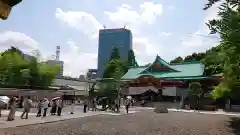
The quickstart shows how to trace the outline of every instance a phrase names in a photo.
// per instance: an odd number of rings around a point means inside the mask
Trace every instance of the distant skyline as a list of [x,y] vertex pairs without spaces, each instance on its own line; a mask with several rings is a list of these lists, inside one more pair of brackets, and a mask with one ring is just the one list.
[[103,0],[70,0],[66,1],[62,0],[23,0],[20,4],[13,8],[10,17],[5,21],[1,20],[0,29],[0,51],[4,50],[12,45],[17,47],[26,53],[30,53],[35,49],[39,49],[44,59],[50,59],[55,53],[56,46],[61,46],[60,59],[64,61],[64,75],[68,76],[77,77],[81,74],[85,74],[88,68],[97,68],[98,32],[104,25],[108,28],[120,28],[125,26],[133,32],[133,48],[135,52],[137,61],[140,65],[152,62],[157,54],[167,61],[171,60],[178,56],[185,56],[195,52],[201,52],[214,46],[219,42],[217,38],[210,38],[199,35],[207,35],[209,31],[205,24],[210,19],[216,17],[217,11],[217,5],[206,11],[202,10],[207,0],[195,1],[183,0],[179,1],[145,0],[123,0],[119,1]]

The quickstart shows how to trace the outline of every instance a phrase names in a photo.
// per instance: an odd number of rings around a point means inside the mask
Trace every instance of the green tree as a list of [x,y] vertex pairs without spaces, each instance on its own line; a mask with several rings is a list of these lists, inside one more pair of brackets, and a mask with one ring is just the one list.
[[120,59],[114,59],[110,61],[109,61],[105,66],[103,77],[104,78],[114,78],[116,72],[119,70],[124,71],[122,72],[126,73],[128,69],[128,67],[125,61],[124,61]]
[[107,97],[108,101],[108,107],[111,107],[113,102],[120,96],[117,96],[121,93],[119,93],[119,89],[120,85],[118,83],[122,76],[127,72],[128,68],[128,61],[125,61],[120,58],[117,48],[114,48],[111,54],[110,60],[108,62],[105,66],[104,71],[103,78],[100,82],[99,86],[98,95],[102,96]]
[[171,63],[182,63],[184,61],[182,57],[178,56],[180,57],[178,57],[173,60],[169,62]]
[[50,65],[45,62],[41,62],[43,63],[39,63],[39,76],[40,82],[37,84],[42,88],[48,88],[48,86],[50,86],[53,82],[54,78],[55,80],[56,75],[60,70],[60,66],[56,65]]
[[37,60],[35,57],[30,61],[29,66],[29,73],[30,77],[29,80],[29,84],[31,88],[37,88],[41,86],[39,86],[40,78],[39,68],[38,65]]
[[15,47],[12,47],[1,53],[0,58],[0,64],[1,62],[0,71],[0,79],[2,87],[21,87],[25,86],[26,87],[30,86],[32,88],[46,88],[52,84],[53,79],[54,79],[56,74],[59,70],[60,69],[57,65],[55,66],[48,65],[47,63],[41,63],[39,59],[35,57],[31,57],[31,61],[27,61],[25,60],[25,56],[19,49]]
[[128,66],[131,67],[138,67],[137,61],[136,60],[135,55],[133,50],[130,50],[128,53]]
[[[211,34],[215,34],[217,33],[221,36],[221,41],[222,49],[220,53],[221,55],[220,59],[223,64],[224,82],[222,82],[221,87],[225,87],[226,88],[221,88],[222,91],[225,90],[225,91],[230,90],[229,94],[231,98],[235,98],[240,97],[239,91],[240,85],[239,86],[240,80],[240,27],[240,2],[237,0],[226,0],[220,5],[218,14],[221,18],[219,19],[210,20],[207,24],[210,30],[211,30]],[[204,9],[206,10],[212,6],[214,4],[220,0],[208,0],[210,1],[206,4]],[[215,89],[215,93],[217,93],[216,90],[221,90],[219,89]],[[227,93],[228,92],[221,92],[223,93]]]
[[114,47],[112,50],[109,61],[113,60],[114,59],[120,59],[120,55],[119,50],[117,47]]
[[8,50],[3,53],[2,52],[1,59],[1,69],[2,83],[5,84],[21,84],[23,83],[21,78],[22,76],[20,71],[23,69],[27,68],[27,63],[24,59],[24,58],[19,52],[14,49],[13,50],[9,49]]
[[128,69],[128,65],[126,61],[122,60],[120,57],[118,48],[114,47],[111,53],[111,54],[110,58],[108,62],[105,66],[104,69],[103,78],[113,78],[113,76],[117,69],[120,69],[126,73]]
[[201,88],[201,84],[197,82],[193,82],[189,84],[189,86],[188,91],[189,89],[188,93],[189,91],[189,96],[201,96],[199,95],[203,94],[203,92]]
[[201,84],[197,82],[191,82],[189,85],[188,91],[188,95],[190,100],[193,104],[194,106],[198,108],[200,104],[200,100],[203,94],[203,91],[201,87]]

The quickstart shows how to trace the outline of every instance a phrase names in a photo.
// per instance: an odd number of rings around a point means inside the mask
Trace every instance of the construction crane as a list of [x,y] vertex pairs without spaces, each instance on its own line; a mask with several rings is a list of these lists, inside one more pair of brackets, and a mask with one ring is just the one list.
[[21,2],[23,1],[21,0],[0,0],[0,18],[4,20],[7,20],[9,15],[10,15],[12,8]]

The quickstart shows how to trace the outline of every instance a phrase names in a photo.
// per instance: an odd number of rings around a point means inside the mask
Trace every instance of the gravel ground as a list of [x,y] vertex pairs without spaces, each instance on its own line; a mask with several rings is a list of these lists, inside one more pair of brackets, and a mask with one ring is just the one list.
[[138,113],[132,114],[128,114],[119,116],[101,115],[69,120],[47,124],[35,125],[20,127],[4,129],[0,130],[0,135],[240,135],[240,119],[221,115],[196,114],[196,113],[170,112],[166,114],[157,114],[151,111],[144,111]]

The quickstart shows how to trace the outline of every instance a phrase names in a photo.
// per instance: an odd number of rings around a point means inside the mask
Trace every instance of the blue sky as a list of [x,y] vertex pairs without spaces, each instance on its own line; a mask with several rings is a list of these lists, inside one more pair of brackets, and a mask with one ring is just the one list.
[[197,52],[204,51],[209,48],[216,45],[218,41],[214,38],[204,38],[198,34],[208,35],[208,30],[205,24],[207,20],[216,17],[217,8],[214,7],[207,11],[202,10],[206,0],[154,0],[150,1],[144,0],[123,0],[119,1],[105,0],[26,0],[14,7],[7,21],[1,21],[0,28],[0,49],[2,50],[12,45],[15,45],[27,53],[31,53],[34,49],[40,49],[43,59],[51,59],[57,45],[61,45],[61,52],[60,59],[65,61],[64,69],[64,74],[75,77],[85,73],[88,68],[96,68],[97,63],[98,31],[104,24],[108,28],[116,28],[123,27],[125,23],[128,29],[132,30],[133,36],[133,46],[137,59],[140,64],[151,63],[157,54],[168,61],[178,56],[185,56],[193,52]]

